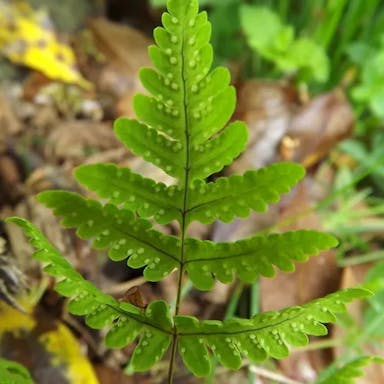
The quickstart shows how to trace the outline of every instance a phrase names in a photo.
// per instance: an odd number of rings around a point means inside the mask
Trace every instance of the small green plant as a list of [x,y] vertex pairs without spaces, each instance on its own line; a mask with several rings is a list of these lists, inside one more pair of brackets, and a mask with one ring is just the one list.
[[294,38],[294,29],[291,25],[286,25],[280,20],[279,15],[266,7],[245,4],[240,6],[240,16],[241,24],[250,47],[264,58],[274,63],[278,70],[285,73],[297,74],[301,79],[323,82],[327,81],[329,74],[329,60],[323,47],[310,38],[306,37]]
[[34,383],[29,373],[25,367],[18,363],[4,359],[0,359],[0,376],[2,384],[32,384]]
[[[227,368],[240,369],[243,356],[254,363],[270,357],[280,359],[289,355],[289,346],[302,346],[308,343],[308,335],[326,335],[325,323],[334,322],[336,313],[345,311],[345,302],[369,296],[369,292],[358,287],[337,292],[304,305],[258,314],[249,319],[233,318],[225,321],[203,320],[179,314],[182,287],[187,275],[195,287],[201,290],[211,290],[216,279],[229,284],[235,277],[246,283],[254,283],[260,275],[272,277],[276,267],[286,272],[294,270],[294,261],[305,261],[310,255],[337,245],[337,241],[333,236],[312,230],[304,230],[255,236],[232,243],[217,243],[188,237],[188,227],[193,220],[208,224],[216,220],[230,222],[235,216],[246,217],[251,210],[265,211],[268,203],[274,203],[304,176],[303,167],[292,163],[277,163],[261,169],[210,181],[205,180],[221,170],[244,150],[247,140],[247,128],[242,122],[236,121],[226,126],[235,108],[236,98],[228,70],[220,67],[210,71],[214,51],[209,43],[211,28],[205,12],[198,13],[198,0],[168,0],[168,13],[163,13],[163,26],[154,30],[156,44],[148,49],[155,68],[142,68],[139,78],[152,96],[137,95],[134,100],[134,107],[139,120],[119,119],[115,122],[115,132],[118,138],[137,155],[154,164],[176,180],[171,186],[134,174],[130,169],[109,164],[81,165],[75,172],[76,179],[108,203],[102,203],[67,191],[49,191],[39,194],[38,199],[62,219],[63,226],[77,229],[78,237],[93,240],[92,245],[97,249],[108,249],[109,257],[115,261],[126,260],[131,268],[144,268],[144,277],[150,281],[158,281],[176,270],[178,277],[175,310],[171,312],[169,303],[161,300],[151,302],[145,310],[106,295],[79,274],[31,223],[21,218],[8,219],[22,227],[36,249],[35,258],[45,263],[45,271],[59,280],[55,288],[61,295],[72,298],[68,305],[70,313],[86,316],[86,323],[94,329],[109,328],[105,338],[108,347],[121,348],[138,339],[129,364],[129,371],[147,371],[168,353],[169,366],[168,383],[173,383],[176,357],[179,352],[186,367],[196,376],[210,375],[211,355]],[[177,221],[179,225],[179,236],[168,236],[154,229],[151,219],[162,225]]]
[[350,384],[356,381],[353,380],[364,375],[362,368],[369,364],[373,362],[381,363],[382,364],[384,360],[378,357],[366,356],[361,356],[346,363],[340,367],[335,366],[328,370],[323,371],[323,374],[317,379],[316,384]]

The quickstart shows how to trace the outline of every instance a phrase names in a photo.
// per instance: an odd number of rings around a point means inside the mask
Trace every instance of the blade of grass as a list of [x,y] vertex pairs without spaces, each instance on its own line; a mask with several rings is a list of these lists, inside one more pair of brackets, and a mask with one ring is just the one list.
[[[251,317],[259,313],[260,309],[260,290],[259,281],[258,281],[251,285],[250,290],[250,315]],[[255,372],[252,368],[252,366],[250,366],[248,370],[248,380],[249,384],[254,384],[255,382],[256,377]]]
[[371,252],[364,254],[354,256],[339,260],[338,265],[339,267],[343,267],[357,265],[370,262],[383,260],[384,258],[384,251],[374,251],[376,252]]
[[[232,294],[224,315],[224,319],[227,319],[231,317],[234,317],[244,286],[245,285],[241,282],[237,282],[237,283]],[[218,364],[218,362],[216,358],[212,356],[211,359],[211,363],[212,367],[210,375],[204,380],[205,384],[213,384],[214,382],[215,375],[216,371],[216,367]]]
[[325,7],[325,11],[321,23],[317,27],[313,35],[315,40],[320,44],[327,50],[333,38],[334,38],[345,8],[348,3],[348,0],[340,0],[335,2],[327,2]]

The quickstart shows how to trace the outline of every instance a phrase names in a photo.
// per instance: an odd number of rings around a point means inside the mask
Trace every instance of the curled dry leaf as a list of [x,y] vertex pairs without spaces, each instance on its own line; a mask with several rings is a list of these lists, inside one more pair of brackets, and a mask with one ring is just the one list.
[[250,138],[246,152],[231,166],[231,170],[238,172],[251,168],[257,168],[273,161],[286,160],[299,162],[308,167],[314,165],[321,159],[341,140],[347,137],[352,133],[354,122],[352,110],[342,90],[338,89],[316,97],[304,104],[300,103],[297,93],[292,87],[280,83],[251,80],[241,86],[238,93],[239,106],[235,117],[246,121],[250,130]]
[[10,204],[14,204],[22,197],[23,193],[22,181],[23,177],[20,165],[17,158],[9,151],[2,152],[0,148],[0,209],[3,205]]
[[[278,271],[274,279],[261,278],[260,282],[262,310],[275,310],[290,305],[299,305],[339,289],[340,272],[337,266],[335,253],[332,249],[309,259],[306,263],[297,263],[295,271],[291,273],[285,274]],[[280,215],[278,228],[284,230],[293,230],[304,227],[318,230],[322,230],[321,219],[312,208],[316,202],[327,196],[329,185],[331,185],[333,173],[327,166],[321,167],[315,175],[308,175],[292,194],[290,200],[286,199],[284,203],[280,205]],[[288,376],[300,381],[314,381],[317,372],[329,365],[331,357],[327,351],[315,350],[293,354],[279,363],[280,369]]]
[[33,171],[30,174],[25,182],[27,192],[31,195],[35,195],[38,193],[48,189],[74,189],[78,188],[73,179],[70,171],[62,167],[50,165],[49,164],[37,168]]
[[114,148],[119,147],[120,145],[114,135],[111,125],[107,123],[102,123],[82,121],[61,122],[49,135],[45,147],[45,153],[46,157],[60,161],[64,160],[73,162],[77,164],[83,161],[90,153],[97,152]]
[[[321,252],[318,256],[311,258],[305,263],[297,263],[295,272],[288,274],[278,273],[274,279],[261,278],[262,302],[262,310],[275,310],[288,305],[300,305],[311,300],[325,295],[338,289],[340,274],[336,261],[335,252],[331,250],[326,252]],[[281,230],[294,230],[302,228],[307,228],[317,230],[322,230],[321,220],[319,216],[313,208],[314,204],[329,194],[327,187],[331,182],[330,178],[326,183],[326,177],[332,178],[332,173],[327,174],[326,170],[320,168],[318,172],[321,177],[308,175],[294,191],[290,200],[286,199],[284,203],[280,205],[280,213],[279,222],[276,227]],[[282,292],[281,286],[285,287]]]
[[134,93],[145,91],[138,79],[137,73],[140,67],[150,65],[147,52],[148,46],[153,42],[139,31],[129,26],[124,26],[110,22],[104,19],[99,18],[89,21],[88,26],[92,34],[95,45],[103,56],[109,59],[101,65],[93,66],[88,66],[89,76],[96,85],[100,91],[113,95],[118,100],[116,108],[118,115],[133,116],[133,111],[131,105],[131,99]]
[[147,378],[141,378],[136,376],[136,377],[129,376],[125,374],[120,370],[114,369],[103,364],[99,364],[95,366],[95,371],[98,378],[100,384],[118,383],[121,384],[151,384],[151,380]]
[[250,80],[241,85],[238,90],[238,107],[236,113],[236,118],[245,121],[249,128],[249,139],[247,149],[240,158],[231,165],[231,171],[240,173],[251,168],[259,168],[273,161],[276,157],[276,153],[279,143],[286,132],[294,109],[298,106],[295,91],[290,87],[276,82],[256,80]]
[[280,144],[280,155],[283,160],[296,161],[302,163],[305,167],[309,167],[315,164],[327,154],[339,142],[352,134],[354,125],[354,118],[352,109],[341,89],[336,90],[319,96],[315,98],[293,115],[286,134]]
[[150,64],[147,52],[147,48],[151,41],[151,40],[138,30],[128,26],[124,26],[110,22],[102,18],[97,18],[92,20],[87,24],[94,36],[97,47],[107,57],[109,62],[116,66],[119,66],[130,74],[135,74],[142,65]]
[[21,126],[19,122],[13,112],[6,98],[0,93],[0,151],[2,147],[11,136],[18,134],[21,130]]

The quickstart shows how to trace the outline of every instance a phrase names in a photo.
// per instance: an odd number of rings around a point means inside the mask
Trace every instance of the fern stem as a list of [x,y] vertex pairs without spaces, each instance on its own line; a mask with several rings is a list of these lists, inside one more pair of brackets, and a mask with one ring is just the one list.
[[[185,239],[188,225],[186,218],[188,210],[188,197],[190,165],[190,138],[188,112],[188,105],[186,85],[185,64],[184,50],[185,40],[184,30],[182,31],[181,48],[181,78],[183,101],[183,109],[184,125],[185,141],[184,145],[185,151],[184,185],[183,192],[184,192],[182,213],[182,220],[180,228],[180,238],[181,244],[179,273],[177,287],[177,294],[174,315],[175,317],[179,314],[181,299],[183,275],[184,275],[185,245]],[[173,336],[171,357],[168,375],[168,384],[173,384],[174,369],[178,340],[178,335],[175,327]]]
[[174,372],[174,368],[176,355],[178,340],[178,336],[176,333],[176,329],[175,332],[173,336],[172,345],[171,356],[169,365],[168,376],[168,384],[172,384],[173,382]]

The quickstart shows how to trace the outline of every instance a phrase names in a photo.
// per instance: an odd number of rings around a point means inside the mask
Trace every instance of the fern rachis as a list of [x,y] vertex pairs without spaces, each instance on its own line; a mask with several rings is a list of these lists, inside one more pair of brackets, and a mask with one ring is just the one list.
[[[209,42],[211,29],[205,12],[198,12],[197,0],[168,0],[168,11],[162,18],[163,26],[154,30],[156,45],[149,48],[149,52],[155,67],[141,69],[140,80],[152,96],[137,95],[134,100],[134,107],[139,120],[120,118],[115,123],[116,136],[134,153],[157,166],[176,180],[173,185],[166,185],[133,173],[130,169],[109,164],[84,165],[75,170],[77,180],[106,200],[106,204],[65,191],[51,191],[40,193],[39,200],[61,217],[63,226],[77,229],[78,237],[92,240],[92,246],[98,249],[107,249],[111,260],[125,260],[131,268],[144,268],[144,276],[151,281],[159,281],[174,270],[178,270],[178,287],[175,311],[171,315],[168,303],[154,300],[144,311],[104,294],[79,274],[31,223],[19,218],[10,219],[23,228],[37,250],[34,256],[46,264],[45,271],[59,279],[56,289],[63,295],[70,298],[69,309],[72,313],[85,316],[88,326],[99,329],[109,327],[105,342],[110,347],[121,348],[139,338],[130,362],[131,371],[147,371],[171,349],[168,383],[173,382],[175,357],[178,350],[188,369],[197,376],[209,375],[211,368],[210,355],[214,354],[223,365],[233,369],[239,369],[243,356],[254,362],[270,357],[282,358],[288,355],[290,347],[308,344],[307,335],[323,335],[327,332],[323,324],[335,320],[334,314],[345,310],[345,303],[369,295],[366,290],[357,288],[338,292],[305,305],[257,315],[250,319],[232,319],[225,321],[200,321],[194,317],[179,315],[182,281],[186,273],[197,288],[203,290],[211,289],[215,279],[229,284],[235,277],[247,283],[253,283],[260,275],[272,277],[276,267],[284,271],[292,271],[295,261],[304,261],[311,255],[337,245],[333,236],[314,231],[304,230],[268,235],[258,235],[232,243],[217,243],[190,238],[187,234],[189,224],[194,220],[207,224],[218,219],[229,223],[235,216],[246,217],[251,210],[265,211],[268,204],[275,202],[304,176],[302,166],[289,163],[277,163],[264,168],[207,182],[207,177],[221,170],[244,150],[247,139],[247,130],[244,123],[236,121],[226,126],[235,108],[236,98],[227,69],[221,67],[209,72],[214,56]],[[180,228],[178,237],[165,235],[154,229],[150,217],[161,225],[177,220]]]

